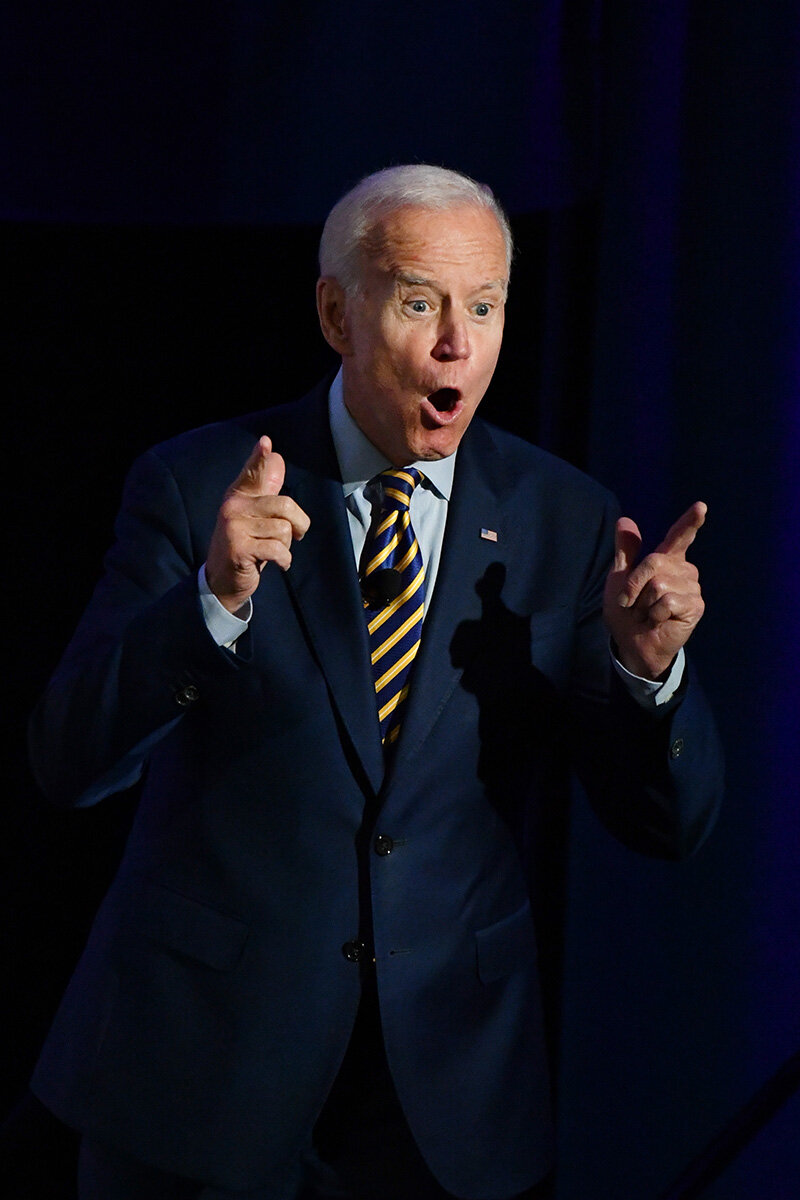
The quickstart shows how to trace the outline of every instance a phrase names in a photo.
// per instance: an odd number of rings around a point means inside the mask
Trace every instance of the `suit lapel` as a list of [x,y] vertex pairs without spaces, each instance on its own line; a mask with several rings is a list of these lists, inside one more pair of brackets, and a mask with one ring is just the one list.
[[293,561],[285,579],[340,716],[373,790],[377,792],[382,782],[384,766],[370,662],[367,632],[340,478],[327,417],[327,387],[320,387],[294,407],[284,433],[277,429],[273,437],[275,448],[285,454],[287,462],[285,493],[292,496],[310,517],[310,528],[303,540],[293,546]]

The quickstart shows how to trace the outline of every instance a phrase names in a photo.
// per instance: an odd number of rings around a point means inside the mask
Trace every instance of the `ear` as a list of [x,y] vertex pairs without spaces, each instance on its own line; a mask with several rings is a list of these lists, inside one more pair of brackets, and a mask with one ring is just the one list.
[[353,352],[346,326],[346,293],[337,280],[331,276],[323,276],[317,281],[316,290],[317,309],[322,333],[329,345],[340,355],[347,356]]

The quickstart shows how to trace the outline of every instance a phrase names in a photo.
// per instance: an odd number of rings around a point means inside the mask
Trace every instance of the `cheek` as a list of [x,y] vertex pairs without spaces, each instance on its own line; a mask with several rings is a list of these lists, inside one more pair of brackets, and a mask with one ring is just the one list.
[[401,385],[413,384],[419,374],[420,367],[427,361],[427,350],[420,337],[407,336],[403,338],[397,337],[390,343],[384,345],[380,358],[387,372]]
[[482,347],[479,357],[478,367],[480,376],[488,381],[493,374],[497,364],[500,350],[500,346],[499,341],[493,340],[490,344]]
[[480,341],[479,345],[481,354],[485,363],[494,364],[498,358],[501,348],[503,331],[502,326],[498,328],[486,329],[483,331],[485,335]]

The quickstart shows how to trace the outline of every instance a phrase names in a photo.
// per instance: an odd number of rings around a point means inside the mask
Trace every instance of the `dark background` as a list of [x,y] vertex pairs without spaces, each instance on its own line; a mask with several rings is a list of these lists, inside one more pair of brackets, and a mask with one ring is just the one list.
[[[72,814],[51,811],[40,798],[25,763],[25,721],[91,590],[110,532],[125,469],[137,452],[173,431],[298,396],[330,366],[313,307],[316,242],[326,210],[360,175],[396,161],[435,161],[489,181],[511,213],[518,244],[503,359],[483,409],[490,418],[570,458],[615,489],[652,546],[692,499],[706,499],[710,513],[695,550],[709,611],[691,649],[715,706],[730,762],[727,802],[715,835],[694,859],[678,865],[643,860],[612,841],[581,801],[574,806],[566,863],[565,958],[558,1087],[561,1151],[560,1200],[650,1200],[800,1045],[798,500],[800,447],[800,8],[794,1],[582,0],[394,5],[230,2],[17,5],[5,32],[2,222],[6,512],[7,716],[12,736],[2,823],[5,1015],[0,1053],[3,1110],[15,1110],[4,1152],[18,1167],[32,1138],[40,1191],[64,1198],[72,1140],[19,1102],[40,1043],[123,843],[133,797]],[[800,1099],[795,1096],[706,1195],[715,1200],[792,1200],[800,1191]]]

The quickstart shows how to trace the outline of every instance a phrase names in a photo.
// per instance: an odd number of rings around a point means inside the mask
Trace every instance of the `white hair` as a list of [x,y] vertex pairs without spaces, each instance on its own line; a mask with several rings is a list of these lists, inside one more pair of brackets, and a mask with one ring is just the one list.
[[507,264],[510,269],[513,252],[513,239],[508,219],[490,188],[457,171],[429,164],[410,164],[390,167],[366,176],[340,199],[330,212],[323,228],[319,251],[320,275],[334,277],[346,291],[355,291],[358,286],[361,254],[378,220],[389,212],[409,205],[438,211],[469,205],[489,212],[496,218],[505,242]]

